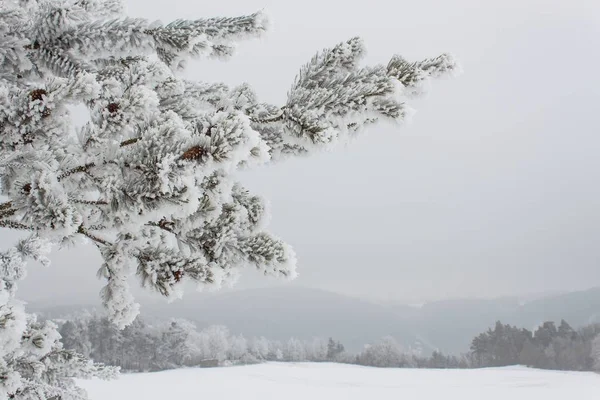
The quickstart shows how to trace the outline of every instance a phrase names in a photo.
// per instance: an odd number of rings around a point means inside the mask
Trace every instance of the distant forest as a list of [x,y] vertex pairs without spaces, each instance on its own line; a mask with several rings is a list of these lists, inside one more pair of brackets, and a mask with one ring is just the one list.
[[199,331],[191,321],[180,319],[164,322],[150,323],[140,318],[123,330],[118,329],[104,317],[97,314],[89,314],[62,322],[60,330],[65,348],[75,350],[101,363],[118,366],[124,370],[133,372],[152,371],[195,366],[220,366],[257,363],[267,361],[294,362],[336,362],[378,367],[413,368],[473,368],[523,365],[535,368],[580,371],[600,371],[600,324],[591,325],[575,331],[564,319],[558,326],[553,322],[545,322],[534,331],[519,328],[497,322],[494,327],[472,339],[470,351],[461,355],[446,355],[436,351],[427,357],[414,351],[406,352],[392,336],[385,337],[374,343],[365,345],[363,350],[357,353],[346,352],[343,344],[333,339],[317,338],[310,340],[301,340],[294,338],[284,341],[269,340],[264,337],[245,338],[241,335],[233,335],[225,326],[212,326]]

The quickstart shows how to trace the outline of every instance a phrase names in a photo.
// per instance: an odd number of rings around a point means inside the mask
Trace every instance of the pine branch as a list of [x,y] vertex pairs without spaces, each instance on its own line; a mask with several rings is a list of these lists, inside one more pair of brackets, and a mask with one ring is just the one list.
[[93,241],[97,244],[101,244],[105,246],[110,246],[113,244],[109,242],[90,233],[89,232],[83,225],[80,225],[77,231],[77,233],[81,234],[87,237]]
[[126,146],[134,144],[138,142],[142,138],[132,138],[127,140],[126,140],[120,143],[120,147],[126,147]]
[[0,211],[0,219],[3,219],[12,216],[16,213],[17,210],[13,209],[7,209]]
[[76,199],[72,199],[71,201],[78,204],[93,205],[99,206],[102,205],[108,205],[108,202],[103,200],[86,200]]
[[41,62],[47,68],[58,76],[65,77],[73,77],[78,74],[88,71],[94,71],[92,67],[81,60],[77,60],[68,52],[57,46],[46,46],[35,49],[30,49],[31,54],[34,59]]
[[158,227],[168,232],[173,233],[175,233],[173,229],[175,225],[175,222],[169,221],[164,218],[162,218],[158,223],[156,222],[150,222],[146,224],[150,226]]
[[92,168],[96,166],[95,163],[89,163],[82,166],[79,166],[65,172],[57,177],[58,182],[59,181],[74,174],[81,173],[86,173]]
[[0,219],[9,217],[13,215],[18,211],[10,207],[12,207],[12,201],[8,201],[5,203],[0,204]]
[[280,114],[276,116],[272,117],[262,118],[257,118],[250,116],[249,117],[250,121],[256,123],[269,123],[282,121],[284,118],[284,111],[282,111],[286,108],[282,108]]
[[92,225],[87,228],[89,232],[89,230],[103,230],[107,229],[107,227],[103,225]]
[[[232,41],[261,34],[268,26],[266,17],[259,12],[246,17],[181,20],[165,25],[138,18],[124,18],[116,1],[76,0],[56,2],[32,0],[41,7],[24,7],[21,12],[4,14],[4,2],[0,1],[1,54],[5,49],[5,63],[0,63],[0,94],[3,112],[0,124],[1,182],[12,202],[0,203],[0,227],[32,231],[50,245],[71,239],[74,234],[85,236],[101,249],[105,263],[100,272],[110,279],[102,295],[112,320],[122,327],[132,322],[138,311],[126,282],[126,262],[138,260],[158,275],[146,274],[145,282],[170,296],[173,285],[185,277],[204,283],[226,284],[232,268],[248,260],[268,275],[295,277],[295,255],[288,245],[265,233],[257,233],[264,211],[264,204],[231,182],[235,169],[282,157],[303,154],[341,139],[380,118],[402,119],[405,110],[396,95],[416,93],[423,80],[453,72],[457,67],[452,57],[444,55],[412,64],[397,56],[387,66],[359,67],[358,62],[364,54],[362,42],[356,37],[318,54],[300,71],[282,107],[258,101],[255,92],[246,84],[231,89],[225,85],[190,82],[179,78],[173,69],[183,67],[186,59],[202,55],[227,57],[232,51]],[[67,104],[86,106],[90,117],[85,126],[74,130]],[[132,237],[140,227],[166,240],[155,245]],[[0,363],[7,352],[0,347]],[[35,254],[33,245],[24,252]],[[76,143],[84,149],[71,151]],[[201,198],[200,205],[189,199]]]
[[34,231],[35,229],[36,228],[30,226],[13,221],[0,220],[0,227],[12,229]]

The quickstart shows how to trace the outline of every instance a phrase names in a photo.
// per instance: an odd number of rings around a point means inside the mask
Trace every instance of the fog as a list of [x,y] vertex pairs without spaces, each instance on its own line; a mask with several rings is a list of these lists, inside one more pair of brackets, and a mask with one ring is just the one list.
[[[434,82],[428,97],[412,104],[418,111],[410,124],[400,127],[373,127],[348,146],[307,158],[296,159],[239,174],[246,187],[270,200],[272,219],[269,229],[294,246],[299,258],[299,278],[290,284],[266,279],[247,269],[237,288],[287,284],[319,288],[356,296],[412,303],[459,297],[488,297],[574,290],[600,285],[600,142],[597,117],[600,97],[600,2],[582,0],[564,1],[470,0],[394,2],[388,0],[352,1],[224,0],[212,2],[128,0],[130,15],[165,20],[249,13],[264,8],[272,17],[273,29],[264,39],[240,43],[236,56],[230,62],[200,61],[190,63],[186,76],[200,80],[252,84],[262,100],[281,105],[297,71],[318,50],[354,36],[362,36],[369,51],[364,64],[385,63],[396,53],[415,60],[451,51],[461,60],[465,73],[456,79]],[[95,276],[101,257],[92,245],[55,253],[51,268],[30,267],[28,278],[20,285],[19,296],[27,300],[93,301],[102,284]],[[6,247],[14,241],[15,233],[2,231],[0,239]]]

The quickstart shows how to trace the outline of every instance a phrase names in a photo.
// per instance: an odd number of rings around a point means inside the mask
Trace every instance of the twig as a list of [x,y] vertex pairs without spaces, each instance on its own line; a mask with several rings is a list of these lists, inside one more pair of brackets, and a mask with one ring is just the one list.
[[99,200],[94,201],[88,200],[73,199],[72,201],[75,203],[90,205],[108,205],[108,203],[107,201]]
[[273,117],[261,118],[254,118],[250,116],[249,117],[250,121],[256,123],[267,123],[276,122],[280,121],[284,119],[284,111],[285,107],[280,110],[281,111],[279,115]]
[[78,173],[85,173],[89,171],[89,169],[95,166],[95,163],[89,163],[82,166],[79,166],[65,172],[57,177],[57,180],[60,181],[65,178],[71,175]]
[[99,243],[105,246],[110,246],[113,244],[109,242],[90,233],[85,229],[83,225],[80,225],[78,229],[77,233],[81,234],[87,237],[97,243]]
[[169,221],[164,218],[162,218],[158,223],[156,222],[148,222],[147,225],[161,228],[162,229],[171,233],[175,233],[173,229],[175,225],[175,223],[171,221]]
[[141,138],[133,138],[124,141],[120,143],[120,147],[123,147],[137,143],[140,139]]
[[36,230],[33,227],[26,225],[13,221],[7,221],[3,220],[5,221],[0,221],[0,227],[2,227],[12,229],[29,230],[31,231]]
[[11,216],[15,214],[17,210],[13,209],[8,209],[0,211],[0,219],[6,218]]

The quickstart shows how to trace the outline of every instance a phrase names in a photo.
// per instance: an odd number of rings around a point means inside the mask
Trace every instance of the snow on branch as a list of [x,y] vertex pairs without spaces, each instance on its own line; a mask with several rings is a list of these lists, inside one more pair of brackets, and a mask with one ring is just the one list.
[[[262,11],[247,16],[177,20],[166,24],[125,16],[120,0],[64,0],[53,2],[0,3],[0,168],[1,192],[8,200],[0,205],[0,228],[27,230],[51,244],[75,243],[77,238],[84,238],[100,252],[104,261],[97,275],[106,282],[101,297],[113,321],[122,328],[132,322],[140,310],[129,290],[130,277],[136,275],[142,286],[171,298],[179,295],[184,281],[215,287],[234,282],[241,268],[250,264],[266,275],[287,278],[296,277],[296,255],[290,246],[266,231],[267,203],[244,188],[232,178],[235,171],[293,155],[303,155],[347,140],[365,127],[384,120],[402,122],[411,111],[407,102],[426,81],[460,71],[457,63],[449,54],[418,62],[408,62],[396,55],[387,65],[361,66],[366,49],[360,38],[352,38],[320,52],[301,68],[282,106],[262,103],[249,84],[244,83],[232,88],[220,83],[195,82],[182,79],[176,72],[190,57],[230,55],[237,41],[262,35],[268,28],[268,19]],[[89,119],[83,126],[73,127],[71,105],[81,105],[89,111]]]
[[[292,279],[296,276],[296,255],[288,244],[266,231],[267,202],[242,187],[233,177],[233,172],[289,156],[302,155],[348,140],[359,130],[383,120],[402,122],[411,111],[407,103],[429,80],[460,71],[453,57],[446,55],[411,63],[396,55],[387,65],[360,66],[366,48],[358,37],[317,53],[299,72],[282,106],[263,103],[247,83],[236,86],[183,80],[176,72],[188,59],[203,56],[224,58],[232,54],[237,41],[262,35],[268,28],[268,19],[262,11],[247,16],[179,20],[166,24],[125,16],[121,0],[63,0],[55,1],[0,1],[0,194],[7,199],[0,206],[0,228],[29,231],[31,236],[0,255],[0,397],[28,398],[33,392],[41,398],[85,398],[74,386],[71,376],[109,376],[113,373],[61,348],[56,328],[27,315],[14,296],[17,282],[24,277],[27,259],[48,263],[45,255],[51,245],[75,243],[82,237],[104,258],[97,275],[106,283],[100,295],[111,320],[121,329],[133,322],[140,310],[128,287],[134,275],[142,286],[170,298],[180,296],[184,281],[215,288],[235,282],[242,268],[251,264],[267,276]],[[81,127],[73,125],[72,105],[86,107],[90,117]]]

